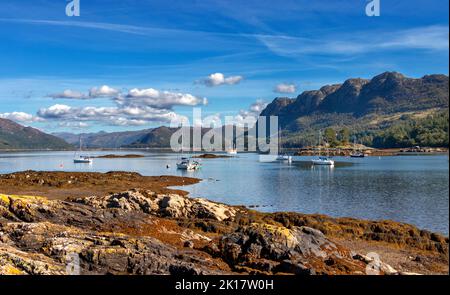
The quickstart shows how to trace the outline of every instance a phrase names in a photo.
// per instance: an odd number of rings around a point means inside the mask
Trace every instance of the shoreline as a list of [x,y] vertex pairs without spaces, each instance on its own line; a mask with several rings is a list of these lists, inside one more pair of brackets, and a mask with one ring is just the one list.
[[[0,175],[0,261],[6,258],[5,249],[25,252],[23,259],[33,260],[34,254],[25,251],[18,241],[1,238],[6,236],[14,237],[14,228],[18,223],[25,227],[33,225],[39,228],[45,224],[47,231],[42,231],[41,239],[54,241],[48,230],[66,231],[80,240],[80,252],[85,251],[83,244],[101,231],[107,240],[111,233],[124,235],[122,245],[136,239],[149,244],[149,238],[156,239],[168,247],[166,255],[159,258],[172,257],[174,266],[183,263],[173,257],[174,253],[189,251],[196,261],[207,259],[208,265],[198,262],[192,267],[199,273],[223,273],[273,274],[296,273],[325,274],[359,274],[364,271],[368,253],[374,251],[380,254],[382,260],[386,265],[383,273],[407,274],[411,272],[429,274],[448,274],[448,238],[407,224],[391,221],[374,221],[351,218],[335,218],[324,215],[286,212],[264,213],[240,206],[231,206],[203,199],[190,198],[185,191],[168,187],[199,183],[199,179],[169,176],[146,177],[136,173],[124,172],[97,173],[65,172],[44,172],[27,171]],[[300,253],[307,251],[320,251],[312,241],[317,241],[333,250],[319,255],[305,256]],[[87,269],[96,269],[95,274],[105,273],[95,261],[83,260]],[[240,244],[239,239],[259,237],[249,245]],[[107,252],[117,258],[124,254],[114,247]],[[51,260],[57,259],[42,249],[37,250]],[[169,268],[164,270],[155,270],[151,273],[172,273]],[[89,250],[102,251],[91,244]],[[72,232],[74,226],[84,234]],[[132,251],[130,246],[125,246],[126,252]],[[34,197],[20,197],[31,193]],[[284,251],[272,252],[281,247]],[[336,251],[347,254],[339,256]],[[284,256],[285,250],[291,254]],[[28,231],[24,236],[30,237]]]
[[[399,153],[408,154],[413,155],[417,154],[422,155],[442,155],[449,154],[449,147],[424,147],[427,151],[418,153],[405,151],[409,149],[409,147],[397,148],[377,148],[365,147],[361,149],[369,156],[393,156]],[[173,152],[169,146],[164,148],[88,148],[84,150],[87,152],[105,152],[110,151],[114,152],[127,151],[150,151],[154,152],[158,151],[163,152]],[[0,149],[0,153],[9,153],[32,152],[75,152],[79,150],[75,149],[55,150],[51,149]],[[317,147],[305,147],[303,148],[282,148],[282,150],[297,155],[314,156],[317,151]],[[355,150],[349,146],[344,148],[329,148],[330,153],[339,156],[346,156]],[[224,151],[209,152],[207,151],[199,151],[200,155],[204,154],[219,155],[226,153],[225,149]],[[239,153],[259,153],[256,151],[242,151]],[[325,147],[321,148],[325,150]]]

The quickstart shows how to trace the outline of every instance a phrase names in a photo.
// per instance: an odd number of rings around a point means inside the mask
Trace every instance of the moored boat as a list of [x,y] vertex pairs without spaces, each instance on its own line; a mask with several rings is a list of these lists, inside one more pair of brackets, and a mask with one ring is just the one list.
[[82,163],[91,164],[93,163],[93,159],[91,157],[87,156],[81,156],[80,154],[79,158],[74,158],[74,163]]
[[351,153],[350,156],[350,157],[355,158],[364,158],[365,156],[365,154],[361,152],[353,152],[355,153]]
[[237,149],[234,148],[232,149],[227,150],[227,154],[230,155],[237,155],[238,151],[237,153]]
[[322,140],[322,136],[320,130],[319,133],[319,150],[317,158],[311,160],[312,164],[315,165],[319,165],[334,166],[335,162],[334,160],[330,159],[328,155],[329,153],[329,152],[327,148],[327,156],[321,156],[320,145]]
[[177,163],[177,168],[183,170],[196,170],[201,168],[201,164],[197,161],[194,161],[188,158],[183,157],[180,162]]
[[317,159],[313,159],[311,160],[314,166],[315,165],[319,165],[334,166],[335,163],[334,160],[330,159],[331,158],[319,156]]
[[[93,162],[93,158],[88,155],[81,155],[81,154],[78,156],[76,151],[74,157],[73,162],[76,164],[92,164]],[[82,151],[82,140],[80,135],[79,146],[79,153],[83,152]]]

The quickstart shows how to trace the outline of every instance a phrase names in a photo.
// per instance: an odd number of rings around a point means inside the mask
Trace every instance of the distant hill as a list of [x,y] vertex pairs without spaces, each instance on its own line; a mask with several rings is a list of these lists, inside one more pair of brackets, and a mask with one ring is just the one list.
[[103,131],[95,133],[83,133],[79,134],[67,133],[54,133],[52,134],[64,140],[67,142],[78,147],[80,138],[81,136],[83,146],[89,148],[118,148],[129,145],[137,141],[138,141],[152,131],[152,129],[144,129],[146,130],[132,131],[116,132],[108,133]]
[[306,91],[295,98],[277,98],[264,109],[260,116],[278,116],[280,125],[283,131],[284,146],[302,146],[317,143],[317,131],[332,127],[337,132],[345,128],[349,129],[352,136],[364,141],[369,145],[373,145],[372,139],[377,136],[381,136],[377,132],[401,123],[405,126],[405,120],[412,121],[435,114],[444,117],[449,105],[449,78],[445,75],[428,75],[418,79],[408,78],[399,73],[393,72],[386,72],[369,79],[348,79],[343,84],[327,85],[318,90]]
[[[78,147],[80,137],[81,135],[83,146],[89,148],[169,148],[171,136],[179,129],[163,126],[157,128],[134,131],[117,132],[109,133],[105,132],[76,134],[70,133],[55,133],[53,134]],[[224,138],[225,131],[224,127],[215,129],[207,128],[202,128],[202,135],[213,130],[213,135],[222,132],[222,138]],[[232,143],[224,143],[224,148],[232,147]],[[239,130],[240,134],[247,130]],[[191,139],[192,137],[192,130],[191,128]]]
[[140,137],[126,145],[123,145],[123,147],[132,148],[165,148],[170,147],[170,139],[172,135],[179,128],[171,128],[163,126],[149,130],[143,133]]
[[53,149],[57,150],[66,149],[73,149],[73,146],[59,138],[42,132],[32,127],[26,127],[7,119],[0,119],[0,150],[29,149]]

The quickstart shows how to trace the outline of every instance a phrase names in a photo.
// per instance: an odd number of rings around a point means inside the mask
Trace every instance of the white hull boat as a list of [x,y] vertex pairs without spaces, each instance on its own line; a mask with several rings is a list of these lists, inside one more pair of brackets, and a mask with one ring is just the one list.
[[[89,157],[91,156],[81,155],[77,156],[77,152],[76,151],[73,162],[76,164],[92,164],[93,162],[93,158]],[[80,144],[79,152],[78,154],[82,152],[82,144],[81,135],[80,138]]]
[[186,158],[182,158],[182,160],[178,163],[177,164],[177,168],[181,170],[196,170],[201,168],[201,164],[200,163],[196,161],[192,161]]
[[238,151],[237,153],[237,149],[231,149],[227,151],[227,154],[230,155],[237,155]]
[[279,155],[277,158],[278,161],[290,161],[288,160],[292,157],[291,156],[285,155]]
[[93,163],[93,159],[89,157],[83,156],[78,157],[80,158],[75,158],[74,161],[74,163],[78,163],[91,164]]
[[312,160],[312,164],[315,165],[334,166],[335,163],[334,160],[332,160],[326,157],[320,157],[316,159],[314,159]]

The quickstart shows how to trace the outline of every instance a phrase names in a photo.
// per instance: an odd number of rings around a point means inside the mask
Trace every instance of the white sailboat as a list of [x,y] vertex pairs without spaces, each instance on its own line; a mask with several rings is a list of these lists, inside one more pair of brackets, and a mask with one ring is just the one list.
[[[177,163],[177,169],[184,170],[190,170],[188,171],[196,170],[201,168],[201,164],[197,161],[192,160],[186,157],[182,156],[181,161]],[[181,151],[182,155],[184,151],[183,146],[184,148],[184,136],[182,131],[181,138]],[[180,127],[183,128],[183,126]]]
[[81,154],[82,150],[82,140],[80,135],[79,146],[79,155],[76,151],[73,159],[74,163],[91,164],[93,163],[93,159],[88,155],[83,155]]
[[292,162],[292,156],[290,156],[286,154],[280,154],[281,150],[281,146],[280,141],[281,143],[280,128],[278,131],[278,149],[279,153],[276,159],[278,161],[285,161]]
[[365,155],[362,151],[361,149],[357,150],[356,149],[356,139],[355,137],[354,144],[354,150],[350,155],[350,157],[355,158],[364,158],[365,156]]
[[233,144],[233,147],[227,150],[227,154],[230,155],[237,155],[238,152],[235,144]]
[[[327,156],[321,156],[320,153],[320,147],[319,148],[319,154],[317,157],[317,158],[311,160],[312,164],[315,165],[321,165],[330,166],[334,166],[335,163],[334,160],[330,159],[328,156],[328,149],[327,152]],[[320,146],[322,137],[321,138],[321,133],[319,130],[319,146]]]

